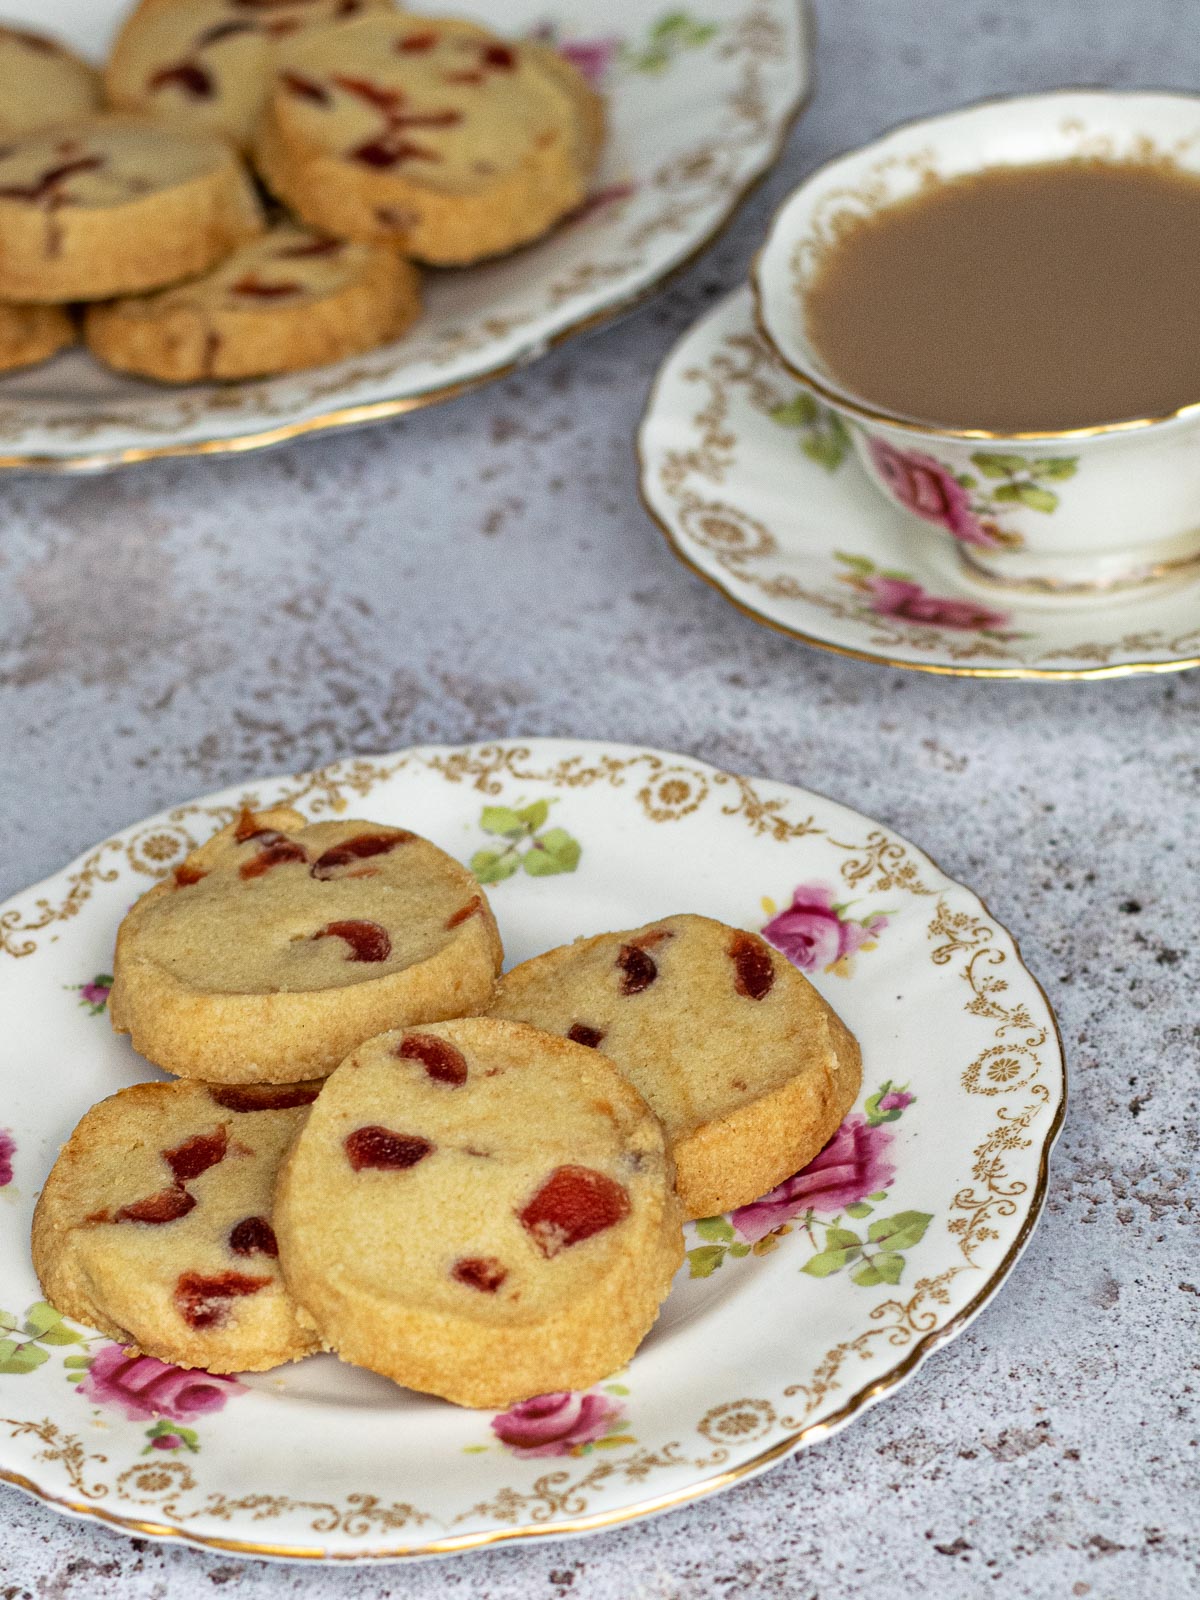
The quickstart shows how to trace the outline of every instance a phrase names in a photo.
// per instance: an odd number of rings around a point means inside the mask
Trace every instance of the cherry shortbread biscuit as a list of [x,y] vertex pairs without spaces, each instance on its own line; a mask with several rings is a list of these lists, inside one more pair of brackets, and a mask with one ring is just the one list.
[[486,1018],[384,1034],[360,1047],[331,1077],[282,1169],[275,1199],[281,1258],[287,1281],[328,1345],[346,1360],[463,1405],[500,1407],[539,1393],[586,1387],[626,1363],[653,1322],[682,1256],[681,1218],[661,1128],[641,1098],[603,1056],[529,1028]]
[[155,1082],[134,1085],[99,1103],[87,1113],[58,1157],[38,1201],[33,1222],[33,1261],[47,1298],[61,1312],[169,1363],[221,1372],[265,1369],[310,1354],[318,1345],[281,1279],[271,1197],[281,1158],[316,1097],[320,1085],[234,1086]]
[[10,140],[0,151],[0,299],[35,302],[100,299],[160,287],[203,272],[264,227],[261,209],[250,181],[230,147],[218,138],[181,133],[147,118],[113,114]]
[[87,343],[111,367],[168,382],[242,378],[282,373],[332,362],[375,347],[401,334],[420,313],[419,274],[413,265],[386,247],[335,240],[289,223],[279,223],[262,237],[242,247],[204,277],[151,294],[90,307],[85,324]]
[[505,42],[472,23],[452,19],[371,16],[338,28],[312,33],[287,44],[255,147],[256,165],[272,189],[305,219],[335,235],[391,243],[405,253],[434,264],[463,264],[500,253],[538,237],[583,200],[599,147],[601,102],[575,69],[540,46]]
[[126,21],[116,41],[105,72],[105,89],[112,105],[143,111],[205,131],[219,133],[243,146],[249,142],[263,108],[278,44],[301,30],[341,21],[370,10],[394,10],[392,0],[142,0]]
[[90,66],[53,38],[28,30],[0,24],[0,134],[24,133],[89,115],[96,109],[100,98],[100,77]]
[[607,1053],[662,1119],[675,1162],[680,1199],[690,1217],[713,1215],[753,1200],[805,1165],[833,1135],[858,1093],[861,1080],[861,1053],[851,1033],[795,967],[755,935],[700,916],[676,915],[635,930],[586,938],[528,961],[508,973],[501,985],[494,1014],[530,1023]]
[[287,1082],[328,1074],[356,1045],[385,1028],[472,1014],[490,1006],[503,952],[487,898],[469,872],[430,842],[402,829],[353,819],[309,824],[294,810],[279,808],[244,814],[187,857],[170,877],[143,896],[125,917],[118,932],[109,1009],[114,1029],[131,1034],[134,1047],[167,1072],[217,1082]]
[[58,306],[0,304],[0,371],[9,371],[39,363],[76,342],[76,327],[67,311]]

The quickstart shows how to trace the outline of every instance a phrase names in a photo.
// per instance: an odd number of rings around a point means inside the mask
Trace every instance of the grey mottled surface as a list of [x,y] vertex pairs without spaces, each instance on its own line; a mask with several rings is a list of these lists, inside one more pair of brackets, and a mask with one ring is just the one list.
[[422,740],[553,732],[651,743],[827,791],[896,825],[979,890],[1014,929],[1060,1011],[1075,1088],[1042,1228],[999,1301],[896,1396],[835,1439],[721,1499],[584,1542],[480,1554],[418,1568],[358,1570],[268,1566],[155,1546],[61,1519],[14,1491],[0,1488],[0,1600],[416,1596],[625,1600],[629,1597],[1091,1597],[1178,1600],[1199,1590],[1197,1407],[1200,1305],[1195,890],[1200,675],[1062,687],[976,684],[893,673],[805,650],[756,627],[677,567],[636,503],[630,439],[653,370],[683,327],[741,275],[773,204],[811,164],[900,118],[992,92],[1067,82],[1200,86],[1200,37],[1193,0],[823,0],[817,96],[776,174],[729,234],[684,280],[629,322],[560,351],[522,377],[410,421],[235,462],[161,465],[101,482],[0,481],[1,894],[19,889],[111,831],[165,804],[241,778]]

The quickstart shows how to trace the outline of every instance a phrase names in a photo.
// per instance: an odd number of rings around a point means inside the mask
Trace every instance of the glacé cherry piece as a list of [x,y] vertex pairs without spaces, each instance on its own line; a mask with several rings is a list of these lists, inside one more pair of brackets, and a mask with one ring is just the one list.
[[496,1293],[507,1277],[507,1270],[496,1258],[462,1258],[456,1261],[450,1273],[456,1281],[482,1292],[492,1294]]
[[447,931],[451,930],[483,911],[483,901],[481,895],[475,895],[461,908],[450,916],[444,925]]
[[331,97],[328,91],[319,83],[291,70],[280,73],[280,80],[284,87],[293,95],[314,104],[327,105],[331,103]]
[[412,839],[414,835],[402,830],[392,833],[364,834],[355,836],[325,851],[314,863],[310,870],[313,877],[322,880],[330,877],[341,868],[352,865],[358,861],[389,853],[398,846]]
[[121,1208],[113,1220],[120,1222],[128,1221],[154,1225],[169,1223],[186,1215],[196,1204],[195,1198],[177,1185]]
[[213,1133],[195,1135],[173,1149],[161,1152],[172,1171],[177,1183],[181,1184],[193,1179],[221,1161],[227,1155],[227,1129],[221,1124]]
[[605,1036],[605,1031],[577,1021],[568,1030],[567,1037],[574,1042],[592,1048],[598,1048]]
[[214,84],[210,73],[198,63],[185,61],[162,69],[150,76],[147,87],[152,90],[168,87],[177,87],[194,99],[208,99],[214,95]]
[[320,1085],[300,1083],[293,1085],[242,1085],[210,1086],[209,1092],[213,1100],[223,1108],[240,1113],[295,1108],[313,1103],[320,1091]]
[[565,1165],[555,1169],[517,1216],[543,1255],[550,1259],[561,1251],[615,1225],[629,1215],[630,1205],[627,1189],[604,1173],[576,1165]]
[[206,876],[206,872],[186,862],[177,866],[174,870],[174,879],[176,886],[180,888],[196,884]]
[[431,1080],[458,1088],[467,1081],[468,1074],[467,1060],[454,1045],[438,1037],[426,1034],[410,1033],[405,1036],[395,1052],[398,1057],[420,1062]]
[[229,1246],[233,1253],[244,1256],[260,1253],[273,1258],[279,1257],[278,1245],[275,1233],[269,1221],[261,1216],[250,1216],[236,1223],[229,1235]]
[[391,941],[386,929],[374,922],[358,920],[334,921],[313,935],[314,940],[333,936],[341,939],[351,948],[347,960],[362,962],[379,962],[387,960],[391,952]]
[[774,966],[768,949],[762,940],[745,931],[737,931],[732,938],[728,952],[735,969],[735,989],[738,994],[756,1001],[762,1000],[772,988],[775,980]]
[[271,1277],[254,1277],[235,1271],[227,1271],[221,1274],[205,1275],[195,1272],[185,1272],[178,1278],[174,1294],[174,1302],[182,1318],[193,1328],[199,1330],[217,1326],[225,1320],[232,1299],[255,1293],[272,1282]]
[[366,1168],[386,1170],[404,1170],[414,1166],[433,1151],[435,1145],[418,1135],[402,1134],[378,1125],[369,1125],[353,1131],[344,1141],[344,1148],[352,1168],[357,1172]]
[[653,958],[637,944],[627,944],[621,946],[616,959],[616,965],[622,971],[621,994],[628,996],[642,992],[654,982],[658,975],[657,965]]
[[308,863],[307,850],[297,842],[286,839],[282,834],[269,835],[269,841],[258,854],[242,864],[239,871],[241,877],[247,881],[263,875],[274,867],[293,862]]
[[433,30],[420,33],[408,35],[396,41],[394,47],[397,53],[404,54],[423,53],[433,48],[437,43],[437,35]]
[[231,285],[231,292],[251,298],[266,299],[279,299],[303,292],[303,286],[295,281],[277,282],[270,282],[263,279],[253,272],[248,272]]

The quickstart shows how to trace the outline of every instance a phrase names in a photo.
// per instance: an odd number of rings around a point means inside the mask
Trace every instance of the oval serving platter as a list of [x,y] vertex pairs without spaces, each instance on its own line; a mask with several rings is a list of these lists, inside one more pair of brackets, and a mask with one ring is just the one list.
[[[253,1555],[330,1560],[398,1559],[614,1526],[712,1493],[829,1434],[896,1388],[932,1350],[961,1331],[1003,1282],[1030,1236],[1044,1197],[1048,1153],[1064,1113],[1065,1067],[1053,1012],[1011,938],[974,895],[887,827],[812,792],[722,772],[685,756],[563,739],[416,749],[207,796],[131,827],[0,909],[0,1028],[6,1068],[0,1106],[0,1310],[0,1476],[65,1511],[135,1533]],[[658,1324],[628,1367],[585,1394],[549,1396],[497,1415],[458,1409],[323,1357],[240,1381],[166,1367],[63,1320],[42,1302],[27,1250],[32,1205],[60,1144],[89,1104],[154,1072],[110,1028],[105,1014],[115,927],[131,902],[242,805],[287,801],[314,818],[341,812],[417,829],[472,866],[488,886],[511,963],[586,932],[638,925],[674,910],[696,911],[761,931],[806,973],[860,1037],[864,1054],[863,1094],[834,1140],[811,1165],[754,1206],[687,1226],[687,1256]]]
[[[429,0],[418,9],[464,13],[513,36],[536,35],[563,50],[609,98],[610,138],[591,196],[579,212],[543,241],[502,260],[465,270],[427,275],[425,315],[406,338],[361,357],[295,375],[253,382],[171,388],[111,374],[81,350],[67,351],[46,365],[0,379],[0,468],[96,471],[160,456],[245,451],[311,433],[391,417],[447,400],[533,361],[553,345],[629,310],[713,240],[758,178],[771,167],[807,94],[812,30],[807,0],[704,0],[681,10],[650,0],[610,0],[600,17],[585,5],[534,0]],[[54,34],[99,60],[127,6],[125,0],[13,0],[5,15]]]

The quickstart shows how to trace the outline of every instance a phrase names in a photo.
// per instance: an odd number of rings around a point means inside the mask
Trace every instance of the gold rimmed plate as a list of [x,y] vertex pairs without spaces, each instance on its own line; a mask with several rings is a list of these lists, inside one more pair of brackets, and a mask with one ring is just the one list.
[[[554,345],[632,308],[710,243],[776,157],[807,92],[812,39],[807,0],[739,0],[669,12],[649,0],[612,0],[599,19],[583,7],[547,7],[534,0],[479,0],[467,8],[479,20],[513,36],[534,35],[560,47],[608,97],[611,134],[592,195],[578,213],[542,242],[503,260],[461,271],[429,274],[424,317],[404,339],[364,356],[297,375],[255,382],[171,388],[117,376],[77,350],[0,381],[0,468],[52,471],[101,470],[163,456],[240,452],[339,427],[356,426],[440,403],[528,364]],[[18,0],[9,12],[99,58],[126,6],[122,0],[53,0],[40,6]],[[462,13],[461,5],[429,0],[428,11]]]
[[863,660],[937,674],[1020,679],[1087,679],[1181,670],[1200,665],[1200,573],[1191,566],[1164,582],[1075,600],[1001,588],[971,570],[968,551],[958,549],[942,527],[925,524],[884,500],[857,462],[846,424],[785,369],[755,324],[751,289],[738,289],[689,329],[659,371],[637,439],[642,500],[678,557],[750,617],[805,643]]
[[[885,825],[809,791],[722,772],[686,756],[563,739],[499,745],[419,748],[209,796],[129,828],[0,909],[0,1025],[9,1067],[0,1104],[0,1200],[10,1211],[0,1242],[0,1476],[64,1510],[136,1533],[247,1554],[335,1561],[400,1559],[610,1527],[711,1494],[826,1436],[896,1389],[926,1356],[965,1327],[1000,1286],[1028,1241],[1044,1198],[1048,1155],[1064,1111],[1065,1069],[1053,1012],[1013,940],[977,897]],[[485,878],[511,962],[595,929],[633,926],[682,908],[764,932],[833,1003],[863,1043],[863,1094],[826,1152],[760,1203],[688,1226],[686,1260],[653,1332],[627,1368],[586,1393],[548,1396],[497,1415],[453,1408],[322,1357],[243,1381],[214,1379],[137,1357],[44,1306],[27,1251],[32,1204],[60,1145],[89,1104],[152,1073],[105,1017],[114,931],[128,904],[241,805],[286,800],[313,817],[347,812],[423,831]]]

